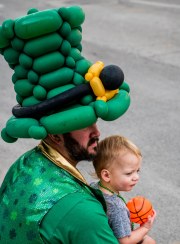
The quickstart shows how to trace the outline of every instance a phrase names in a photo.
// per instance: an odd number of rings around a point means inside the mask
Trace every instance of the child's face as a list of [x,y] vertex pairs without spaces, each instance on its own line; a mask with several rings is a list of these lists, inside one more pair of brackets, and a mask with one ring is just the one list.
[[[120,155],[117,159],[117,160],[112,167],[110,171],[110,182],[111,187],[115,192],[122,191],[130,191],[137,183],[139,179],[139,174],[141,163],[141,157],[138,157],[130,152],[124,152],[124,154]],[[119,164],[118,162],[119,160]]]

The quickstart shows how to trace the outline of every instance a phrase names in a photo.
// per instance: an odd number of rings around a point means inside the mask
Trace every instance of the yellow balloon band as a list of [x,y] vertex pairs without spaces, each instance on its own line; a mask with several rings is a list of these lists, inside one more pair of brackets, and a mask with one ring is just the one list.
[[104,63],[102,61],[98,61],[92,65],[88,70],[88,71],[85,75],[85,79],[90,82],[90,85],[92,89],[94,94],[97,98],[95,99],[99,100],[103,100],[105,103],[108,99],[109,100],[114,97],[115,94],[118,93],[119,89],[111,90],[107,90],[105,89],[103,84],[99,76],[104,67]]

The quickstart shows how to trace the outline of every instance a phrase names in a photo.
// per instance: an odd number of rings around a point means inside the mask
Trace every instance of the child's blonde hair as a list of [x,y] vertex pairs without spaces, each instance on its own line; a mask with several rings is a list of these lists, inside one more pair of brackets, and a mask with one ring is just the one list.
[[112,164],[119,155],[120,157],[120,153],[125,151],[129,151],[138,157],[142,157],[142,155],[140,149],[132,142],[128,139],[122,136],[118,135],[114,135],[106,138],[99,143],[98,146],[97,154],[93,161],[93,163],[96,173],[99,179],[101,177],[101,173],[102,169],[109,169]]

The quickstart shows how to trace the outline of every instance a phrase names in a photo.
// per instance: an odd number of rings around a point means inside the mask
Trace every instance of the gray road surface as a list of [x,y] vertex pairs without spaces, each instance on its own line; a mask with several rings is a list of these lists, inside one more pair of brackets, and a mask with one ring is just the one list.
[[[133,192],[124,194],[127,199],[138,194],[143,195],[151,200],[157,212],[157,219],[151,234],[156,239],[158,244],[172,244],[180,240],[180,139],[180,34],[180,0],[174,0],[118,0],[95,0],[89,1],[85,0],[67,1],[48,0],[44,1],[36,0],[18,0],[14,1],[6,0],[0,0],[0,23],[8,18],[16,18],[25,14],[29,8],[34,7],[40,10],[48,8],[57,8],[62,6],[78,4],[82,6],[86,14],[86,19],[83,25],[83,55],[92,61],[102,60],[105,64],[116,64],[121,66],[125,73],[125,77],[131,88],[131,105],[128,111],[122,118],[109,123],[99,120],[98,124],[101,130],[101,138],[113,134],[122,134],[130,138],[141,148],[143,155],[143,168],[141,172],[141,180]],[[1,56],[0,61],[0,99],[1,103],[0,116],[0,130],[11,115],[11,108],[16,104],[15,94],[11,80],[12,72],[3,58]],[[0,183],[8,168],[16,158],[25,151],[38,143],[34,140],[19,140],[13,144],[6,144],[1,138],[0,143],[1,160],[0,165]],[[91,174],[94,170],[89,162],[83,162],[78,166],[89,181],[93,180]]]

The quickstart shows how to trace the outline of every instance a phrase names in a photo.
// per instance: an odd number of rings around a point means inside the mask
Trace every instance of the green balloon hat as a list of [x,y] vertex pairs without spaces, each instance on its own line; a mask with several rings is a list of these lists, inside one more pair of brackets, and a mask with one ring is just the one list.
[[82,30],[81,26],[86,16],[80,6],[70,6],[57,9],[51,9],[40,11],[36,9],[30,9],[26,15],[15,20],[9,19],[5,20],[0,27],[0,52],[13,71],[12,80],[16,94],[16,99],[18,104],[13,107],[12,111],[12,115],[1,132],[1,136],[4,141],[10,143],[14,142],[19,138],[26,138],[43,139],[49,134],[60,134],[84,128],[96,122],[98,118],[108,121],[115,120],[124,114],[130,105],[129,86],[125,81],[123,72],[119,66],[115,65],[111,65],[105,66],[102,61],[98,61],[94,64],[81,55],[82,47],[81,43],[82,37]]

